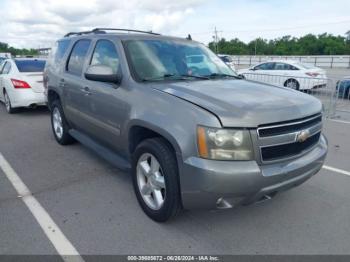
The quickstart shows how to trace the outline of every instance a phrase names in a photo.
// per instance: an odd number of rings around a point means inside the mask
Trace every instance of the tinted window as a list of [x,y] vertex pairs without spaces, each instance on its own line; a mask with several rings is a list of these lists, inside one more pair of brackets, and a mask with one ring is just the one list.
[[21,72],[43,72],[44,70],[46,61],[42,60],[15,60],[15,63],[20,73]]
[[204,60],[205,59],[204,56],[198,55],[195,55],[191,56],[187,56],[186,58],[186,62],[190,64],[202,63]]
[[274,66],[275,63],[265,63],[260,65],[259,65],[254,68],[257,70],[273,70]]
[[67,40],[58,41],[57,43],[55,57],[55,62],[60,62],[60,61],[64,56],[69,46],[70,42],[71,41],[67,39]]
[[298,70],[297,68],[289,64],[283,63],[281,63],[277,62],[276,64],[275,62],[275,66],[274,69],[277,70]]
[[114,73],[117,73],[119,66],[119,58],[115,46],[111,41],[105,40],[101,40],[97,42],[92,58],[90,65],[104,65],[109,67],[112,68]]
[[8,62],[6,62],[3,68],[2,73],[3,74],[8,74],[11,70],[11,64]]
[[80,40],[76,42],[71,53],[67,66],[67,71],[73,74],[77,75],[81,75],[84,64],[85,58],[89,48],[91,41],[86,39],[82,40]]

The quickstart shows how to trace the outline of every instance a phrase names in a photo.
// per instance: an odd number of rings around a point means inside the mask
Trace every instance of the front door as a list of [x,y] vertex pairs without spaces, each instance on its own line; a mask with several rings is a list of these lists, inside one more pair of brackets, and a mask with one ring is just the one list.
[[[126,93],[124,88],[114,83],[106,83],[95,81],[88,81],[86,88],[88,88],[91,93],[89,97],[89,111],[91,122],[91,128],[93,131],[95,138],[107,146],[116,150],[119,150],[122,144],[120,140],[121,130],[121,126],[126,117],[126,104],[123,98]],[[90,65],[102,65],[110,67],[116,75],[120,69],[120,62],[118,52],[115,43],[109,40],[102,39],[97,41],[93,52],[90,59]]]

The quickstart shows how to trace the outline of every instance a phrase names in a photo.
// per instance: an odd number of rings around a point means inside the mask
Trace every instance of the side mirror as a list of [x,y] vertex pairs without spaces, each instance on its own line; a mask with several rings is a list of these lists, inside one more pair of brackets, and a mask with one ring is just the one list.
[[121,82],[121,74],[115,73],[114,73],[112,68],[108,66],[102,65],[93,65],[88,67],[85,74],[86,79],[94,81],[104,82],[111,83],[120,84]]
[[252,68],[248,69],[251,71],[255,71],[256,69],[254,67]]

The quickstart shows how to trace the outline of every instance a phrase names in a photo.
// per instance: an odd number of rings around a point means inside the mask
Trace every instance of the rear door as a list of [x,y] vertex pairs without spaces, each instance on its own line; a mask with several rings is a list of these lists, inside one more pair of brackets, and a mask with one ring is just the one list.
[[85,85],[87,80],[83,76],[83,71],[86,66],[88,53],[91,46],[91,39],[80,39],[74,43],[74,44],[66,63],[64,72],[59,80],[59,85],[63,91],[64,102],[63,106],[64,106],[66,116],[70,123],[77,129],[83,131],[89,129],[89,114],[88,99],[89,93],[84,90]]
[[291,66],[288,64],[281,62],[276,62],[274,66],[273,74],[274,76],[272,79],[271,84],[273,84],[279,86],[284,86],[284,84],[287,80],[295,77]]
[[272,84],[274,80],[273,79],[272,74],[273,76],[273,71],[275,63],[273,62],[267,62],[254,67],[254,71],[253,71],[251,76],[250,79],[256,81],[266,83],[270,83]]

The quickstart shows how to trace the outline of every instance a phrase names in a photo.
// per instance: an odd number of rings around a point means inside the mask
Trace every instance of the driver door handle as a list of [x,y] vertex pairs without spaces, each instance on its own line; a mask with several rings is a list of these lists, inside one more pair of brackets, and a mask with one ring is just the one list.
[[59,83],[59,87],[63,87],[62,88],[66,86],[65,79],[61,78],[63,79],[60,79]]
[[91,95],[92,94],[89,87],[86,86],[86,87],[81,88],[81,91],[87,96]]

